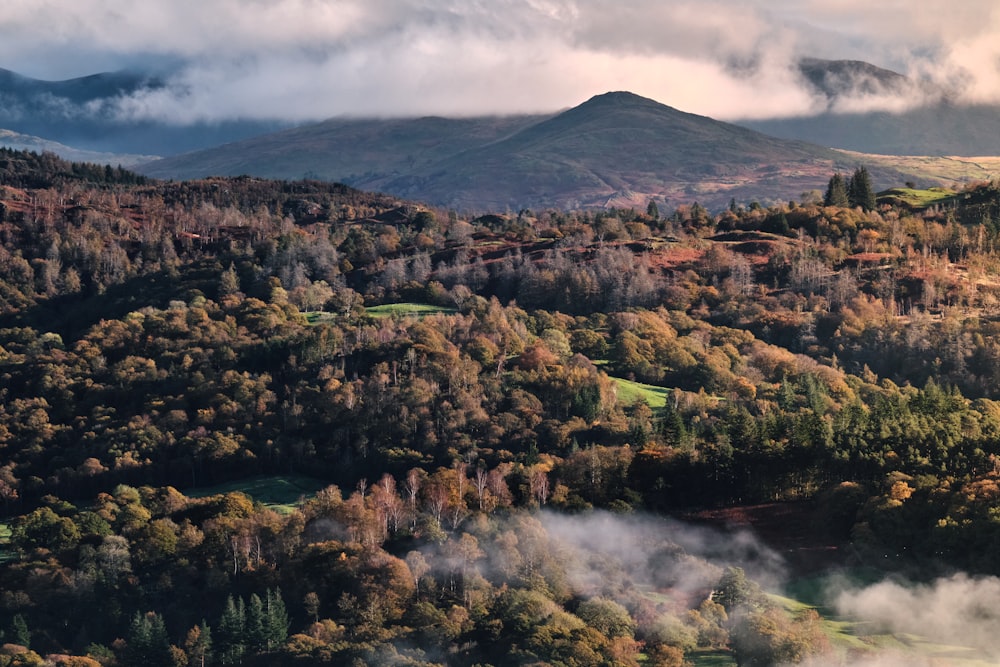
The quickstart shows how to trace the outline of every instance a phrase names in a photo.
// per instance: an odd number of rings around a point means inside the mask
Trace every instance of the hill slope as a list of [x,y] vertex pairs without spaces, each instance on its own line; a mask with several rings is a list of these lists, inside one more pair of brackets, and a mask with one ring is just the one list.
[[426,118],[400,121],[331,121],[155,162],[140,168],[146,175],[181,178],[238,174],[297,179],[307,174],[446,206],[467,209],[643,205],[651,198],[667,199],[673,204],[698,202],[708,205],[723,205],[731,199],[797,198],[802,191],[822,186],[837,162],[854,163],[838,153],[803,143],[775,139],[737,126],[683,112],[631,93],[616,92],[598,96],[557,116],[454,120]]
[[434,117],[384,120],[374,119],[335,119],[269,134],[160,160],[143,166],[143,172],[152,176],[170,178],[195,178],[207,175],[232,176],[247,174],[270,178],[293,180],[305,177],[346,182],[364,189],[380,189],[386,182],[403,173],[419,173],[434,163],[458,153],[499,140],[546,118],[546,116],[520,116],[512,117],[453,119]]

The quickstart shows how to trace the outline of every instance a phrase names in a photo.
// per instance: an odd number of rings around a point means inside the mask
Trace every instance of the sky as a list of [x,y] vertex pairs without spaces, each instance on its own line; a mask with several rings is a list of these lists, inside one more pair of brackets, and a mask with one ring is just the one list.
[[[58,80],[128,68],[155,69],[168,74],[169,88],[120,101],[119,114],[180,122],[243,118],[307,121],[340,116],[476,115],[558,111],[610,90],[628,90],[682,110],[725,120],[793,116],[813,113],[827,103],[806,87],[793,66],[801,56],[861,60],[946,87],[957,99],[974,102],[1000,102],[1000,4],[995,0],[618,0],[56,0],[4,0],[0,9],[0,67],[31,77]],[[917,94],[902,99],[864,98],[842,101],[856,108],[896,108],[917,102]]]

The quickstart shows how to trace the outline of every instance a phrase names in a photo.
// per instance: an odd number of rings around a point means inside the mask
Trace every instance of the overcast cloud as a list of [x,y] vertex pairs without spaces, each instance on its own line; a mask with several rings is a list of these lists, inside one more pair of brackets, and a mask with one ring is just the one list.
[[[343,115],[471,114],[556,111],[610,90],[628,90],[686,111],[727,119],[800,115],[822,108],[826,103],[802,85],[792,64],[801,56],[858,59],[947,86],[967,101],[1000,101],[1000,4],[993,0],[922,0],[918,5],[900,0],[590,0],[142,0],[5,0],[0,11],[0,66],[36,78],[59,80],[115,69],[161,67],[170,72],[171,88],[123,102],[122,114],[185,121],[240,117],[310,120]],[[900,99],[846,100],[854,108],[900,108]]]

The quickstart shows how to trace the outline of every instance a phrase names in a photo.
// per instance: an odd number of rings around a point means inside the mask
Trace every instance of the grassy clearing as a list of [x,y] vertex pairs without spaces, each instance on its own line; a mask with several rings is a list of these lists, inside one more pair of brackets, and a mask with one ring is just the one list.
[[310,497],[328,485],[323,481],[303,476],[289,475],[285,476],[266,476],[250,478],[206,487],[199,487],[185,491],[185,495],[194,498],[199,498],[238,491],[246,494],[256,501],[280,513],[291,513],[300,503],[301,499]]
[[336,316],[334,313],[319,311],[307,311],[303,313],[309,325],[313,325],[321,322],[334,320]]
[[690,653],[686,656],[695,667],[735,667],[737,664],[731,652],[726,650],[718,650],[700,649]]
[[925,209],[931,206],[948,202],[954,199],[956,195],[954,191],[946,188],[915,189],[909,188],[893,188],[879,194],[880,201],[889,202],[899,205],[903,205],[913,209]]
[[611,377],[618,386],[618,399],[625,404],[630,404],[640,400],[645,402],[653,409],[660,409],[664,407],[672,389],[636,382],[616,377]]
[[456,312],[456,309],[427,304],[415,303],[400,303],[396,304],[385,304],[366,308],[367,315],[374,317],[405,317],[409,316],[420,317],[436,314],[452,314]]

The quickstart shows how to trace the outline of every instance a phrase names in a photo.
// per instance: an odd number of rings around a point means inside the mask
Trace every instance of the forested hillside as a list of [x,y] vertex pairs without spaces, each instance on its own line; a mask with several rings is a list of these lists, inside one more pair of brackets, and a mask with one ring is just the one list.
[[[1000,186],[984,182],[957,192],[896,190],[870,207],[802,202],[771,208],[736,203],[717,216],[696,205],[675,210],[523,211],[470,218],[328,183],[242,178],[160,183],[117,169],[70,164],[49,156],[0,150],[0,500],[10,537],[0,544],[0,664],[90,665],[327,664],[445,665],[680,665],[708,654],[759,665],[841,655],[813,611],[788,611],[760,592],[752,565],[778,557],[754,542],[745,573],[666,518],[768,503],[797,517],[772,547],[800,525],[819,525],[807,546],[828,545],[836,563],[897,571],[995,573],[1000,491],[1000,267]],[[232,488],[280,475],[312,482],[320,491],[279,507]],[[817,567],[799,552],[787,554],[792,568]]]

